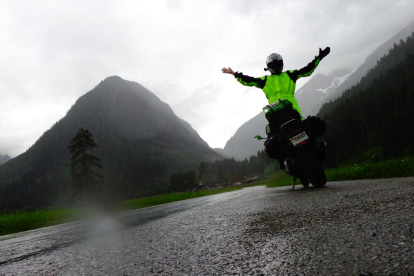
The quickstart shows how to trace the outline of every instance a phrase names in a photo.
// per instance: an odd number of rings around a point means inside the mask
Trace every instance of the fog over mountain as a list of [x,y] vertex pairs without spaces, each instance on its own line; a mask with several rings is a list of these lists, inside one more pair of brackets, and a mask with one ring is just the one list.
[[255,141],[254,138],[257,134],[266,138],[265,127],[268,123],[265,117],[263,111],[242,125],[236,132],[233,137],[228,140],[224,148],[223,155],[233,157],[238,160],[242,160],[251,156],[257,154],[257,152],[264,149],[264,140]]
[[351,74],[346,80],[342,82],[340,86],[327,96],[323,101],[327,102],[341,96],[344,91],[349,88],[353,85],[357,84],[367,73],[371,69],[375,66],[380,58],[387,54],[394,45],[400,43],[401,40],[404,40],[414,32],[414,22],[413,22],[398,32],[397,34],[381,45],[366,58],[364,63]]
[[312,115],[314,116],[322,105],[340,85],[348,79],[352,72],[345,70],[340,70],[327,75],[325,74],[316,74],[302,87],[296,91],[295,96],[301,108],[302,114],[305,117]]

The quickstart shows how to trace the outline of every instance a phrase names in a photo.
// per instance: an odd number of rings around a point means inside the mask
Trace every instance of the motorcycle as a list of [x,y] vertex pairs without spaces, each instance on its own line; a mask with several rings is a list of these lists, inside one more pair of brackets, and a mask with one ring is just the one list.
[[264,138],[259,135],[255,136],[255,140],[267,139],[264,143],[266,152],[270,158],[278,160],[281,169],[294,178],[293,190],[296,184],[296,180],[299,179],[304,187],[308,187],[310,183],[315,187],[324,187],[327,181],[326,175],[322,164],[325,157],[325,152],[327,145],[325,141],[317,141],[316,138],[320,137],[325,132],[327,127],[325,122],[318,117],[310,116],[303,120],[300,115],[293,107],[292,103],[287,100],[280,100],[262,108],[269,123],[266,127],[266,133],[268,137]]

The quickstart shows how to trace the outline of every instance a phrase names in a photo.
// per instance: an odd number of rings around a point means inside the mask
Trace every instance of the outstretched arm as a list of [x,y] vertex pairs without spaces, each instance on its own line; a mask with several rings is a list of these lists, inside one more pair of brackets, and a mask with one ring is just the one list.
[[234,75],[240,83],[246,86],[254,86],[258,88],[262,88],[265,86],[266,82],[266,77],[258,78],[251,77],[246,75],[244,75],[240,72],[235,72],[229,67],[227,68],[223,67],[222,70],[223,73],[231,74]]
[[326,47],[323,51],[320,47],[319,50],[319,55],[314,58],[308,65],[299,70],[295,70],[287,72],[291,79],[295,82],[300,78],[302,77],[306,77],[311,75],[318,65],[320,61],[330,53],[330,48]]

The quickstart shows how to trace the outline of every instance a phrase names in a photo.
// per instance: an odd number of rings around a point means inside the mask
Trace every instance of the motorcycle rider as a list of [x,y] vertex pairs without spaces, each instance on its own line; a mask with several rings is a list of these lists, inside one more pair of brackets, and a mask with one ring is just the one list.
[[[235,72],[229,67],[227,68],[223,67],[221,72],[234,75],[238,82],[246,86],[254,86],[263,90],[270,104],[277,102],[279,100],[287,100],[291,102],[294,108],[302,118],[302,116],[300,108],[294,96],[296,85],[296,81],[300,78],[310,76],[314,71],[322,59],[330,53],[330,48],[328,46],[323,50],[319,47],[319,54],[306,66],[298,70],[290,70],[283,72],[283,67],[284,65],[282,55],[275,53],[273,53],[267,57],[266,62],[267,68],[264,68],[265,71],[270,71],[271,75],[267,75],[259,78],[248,76],[240,72]],[[284,161],[286,157],[282,149],[273,151],[274,157],[271,157],[277,159],[282,170],[285,169]]]
[[287,100],[291,102],[296,110],[301,114],[300,108],[294,96],[296,84],[297,80],[302,77],[306,77],[311,75],[318,65],[320,61],[330,53],[330,48],[326,47],[323,51],[319,47],[319,55],[314,58],[308,65],[298,70],[290,70],[283,72],[283,59],[281,55],[276,53],[273,53],[267,57],[266,62],[267,68],[264,68],[265,71],[270,71],[271,75],[269,77],[268,75],[258,78],[247,76],[240,72],[235,72],[229,67],[227,68],[223,67],[221,72],[234,75],[240,83],[246,86],[254,86],[263,90],[270,104],[279,100]]

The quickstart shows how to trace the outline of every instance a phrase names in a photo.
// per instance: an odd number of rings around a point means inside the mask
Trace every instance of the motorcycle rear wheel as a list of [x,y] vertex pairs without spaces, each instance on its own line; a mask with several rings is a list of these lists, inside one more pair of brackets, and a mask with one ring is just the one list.
[[307,178],[311,184],[315,187],[322,187],[326,185],[327,179],[325,172],[322,165],[322,161],[312,152],[309,151],[304,160],[305,164],[304,169],[306,173]]
[[307,187],[308,187],[310,183],[309,182],[307,178],[303,177],[300,178],[300,179],[302,186],[306,188]]
[[315,168],[315,172],[314,170],[309,176],[309,179],[311,183],[314,187],[323,187],[325,186],[327,182],[327,178],[325,173],[322,167],[318,167],[320,168]]

